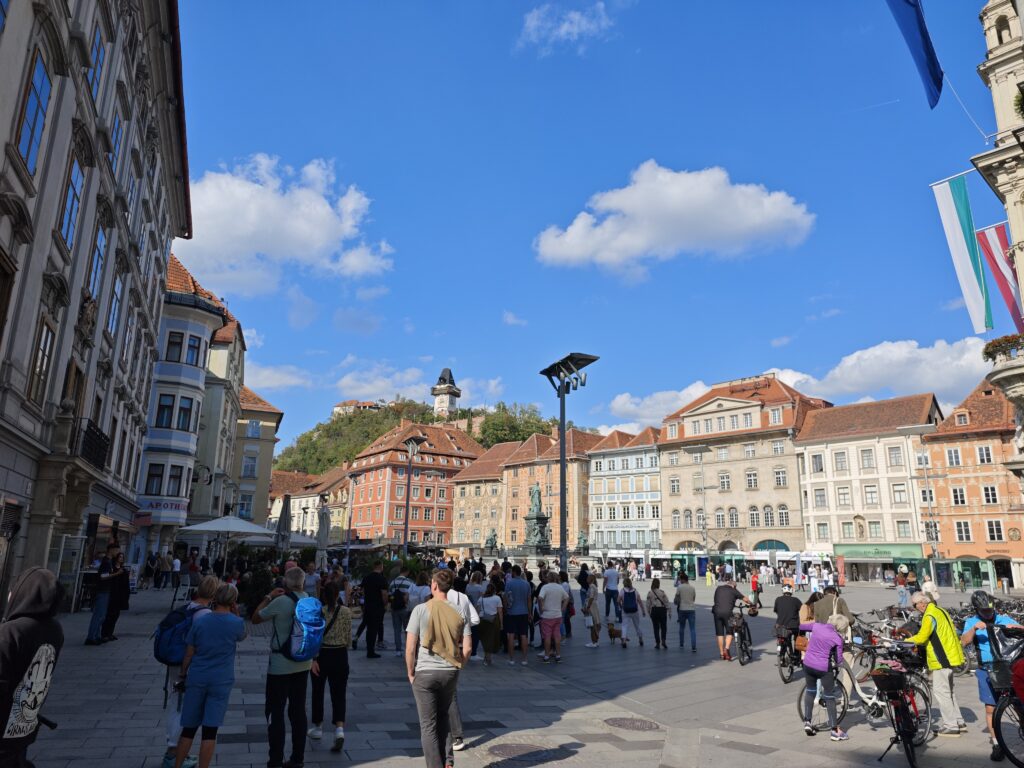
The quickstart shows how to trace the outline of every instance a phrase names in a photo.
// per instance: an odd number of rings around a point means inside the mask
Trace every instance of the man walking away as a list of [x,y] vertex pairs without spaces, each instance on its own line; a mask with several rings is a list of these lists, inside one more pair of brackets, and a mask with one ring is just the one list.
[[92,608],[92,614],[86,639],[84,644],[90,646],[100,645],[103,641],[101,631],[108,609],[110,600],[112,580],[118,575],[115,571],[115,561],[120,550],[117,543],[111,542],[106,549],[106,554],[101,560],[98,570],[98,581]]
[[844,598],[838,596],[838,592],[835,586],[829,586],[824,588],[823,595],[814,605],[814,621],[817,623],[827,623],[830,616],[836,613],[843,614],[852,625],[854,620],[853,616],[848,607]]
[[713,614],[717,640],[722,660],[732,661],[730,650],[733,636],[728,627],[728,622],[737,600],[742,600],[747,606],[751,605],[751,601],[735,588],[735,582],[730,580],[721,584],[716,588],[713,598],[712,614]]
[[529,618],[532,608],[532,591],[530,585],[522,576],[522,568],[517,564],[511,567],[512,578],[508,582],[505,589],[506,611],[506,633],[508,640],[509,665],[515,665],[515,651],[517,640],[522,651],[523,657],[521,664],[525,667],[528,663],[528,648]]
[[[268,724],[269,757],[268,768],[302,768],[307,734],[307,720],[305,708],[307,683],[312,661],[297,662],[286,658],[281,649],[290,640],[297,601],[307,596],[303,589],[305,574],[301,568],[292,567],[284,574],[284,588],[276,588],[259,604],[252,620],[255,625],[267,621],[272,621],[271,651],[266,686],[265,712]],[[286,708],[292,736],[291,760],[284,761],[285,731],[285,712]]]
[[10,594],[6,615],[0,626],[0,727],[0,765],[12,768],[28,768],[32,765],[26,758],[27,750],[35,740],[39,726],[39,713],[45,702],[64,639],[61,625],[55,618],[63,597],[63,590],[53,573],[44,568],[32,567],[23,572],[15,582]]
[[175,554],[172,560],[172,575],[171,573],[172,580],[172,584],[176,593],[181,583],[180,575],[181,573],[181,559]]
[[618,598],[618,593],[619,573],[615,566],[614,561],[609,561],[603,575],[604,580],[605,610],[605,616],[609,618],[611,607],[613,604],[618,623],[622,623],[622,612]]
[[407,673],[416,703],[420,724],[422,747],[427,768],[446,768],[446,745],[449,739],[449,711],[457,686],[459,672],[470,653],[472,644],[470,627],[459,610],[449,603],[447,597],[454,579],[451,570],[438,570],[433,575],[431,583],[432,599],[418,605],[413,609],[409,620],[405,654]]
[[366,625],[367,643],[367,658],[381,658],[376,651],[378,640],[382,640],[383,619],[388,601],[388,585],[383,573],[383,562],[377,559],[373,566],[373,571],[362,580],[362,586],[364,597],[364,621]]
[[684,634],[687,624],[689,624],[691,651],[696,653],[696,631],[695,624],[696,602],[696,592],[694,587],[689,581],[688,575],[682,571],[679,576],[679,581],[673,601],[677,611],[677,618],[679,625],[679,647],[684,648]]
[[[802,604],[800,600],[793,596],[793,588],[786,583],[782,588],[782,593],[774,602],[773,610],[776,615],[776,636],[783,639],[791,653],[795,652],[793,637],[799,630],[799,615]],[[820,623],[827,623],[827,615],[825,621]]]
[[926,646],[927,665],[931,671],[933,702],[940,710],[943,723],[935,730],[941,737],[959,737],[961,732],[959,723],[964,720],[955,694],[953,669],[963,663],[964,657],[961,644],[954,625],[946,611],[936,605],[926,593],[919,591],[913,594],[913,607],[922,614],[921,631],[907,639],[908,643]]
[[569,602],[570,598],[559,582],[559,574],[554,571],[547,571],[547,583],[540,588],[538,598],[540,609],[541,635],[544,647],[541,657],[542,661],[546,663],[553,659],[556,663],[561,662],[560,650],[561,646],[561,637],[560,630],[563,618],[563,613]]
[[395,657],[402,656],[404,652],[404,646],[405,632],[410,610],[409,603],[409,589],[414,585],[409,576],[409,566],[402,565],[399,576],[394,579],[389,586],[389,595],[394,637]]

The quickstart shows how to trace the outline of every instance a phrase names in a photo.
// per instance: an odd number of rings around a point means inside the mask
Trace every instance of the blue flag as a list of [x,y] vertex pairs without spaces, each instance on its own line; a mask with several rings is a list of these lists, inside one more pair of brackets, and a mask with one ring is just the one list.
[[922,80],[930,107],[934,108],[939,101],[944,75],[933,46],[926,26],[921,0],[887,0],[887,4],[901,31]]

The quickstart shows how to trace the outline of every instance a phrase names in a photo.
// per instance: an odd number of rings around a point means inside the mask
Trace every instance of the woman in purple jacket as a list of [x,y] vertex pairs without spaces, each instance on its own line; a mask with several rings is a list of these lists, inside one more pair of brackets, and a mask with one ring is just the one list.
[[812,713],[817,689],[819,685],[826,705],[830,729],[830,737],[832,741],[846,741],[849,735],[838,727],[835,694],[836,678],[833,669],[833,660],[836,668],[842,664],[844,643],[843,639],[849,628],[849,620],[839,613],[829,617],[828,623],[800,623],[800,630],[811,633],[806,651],[803,657],[803,665],[805,677],[804,726],[805,733],[809,736],[815,735],[816,731],[811,722]]

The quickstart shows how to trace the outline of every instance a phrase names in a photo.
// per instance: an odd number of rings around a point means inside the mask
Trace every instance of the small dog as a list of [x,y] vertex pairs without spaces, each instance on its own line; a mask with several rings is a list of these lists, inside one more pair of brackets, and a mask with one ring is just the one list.
[[621,638],[622,634],[621,630],[615,627],[614,623],[607,623],[607,632],[610,639],[614,639]]

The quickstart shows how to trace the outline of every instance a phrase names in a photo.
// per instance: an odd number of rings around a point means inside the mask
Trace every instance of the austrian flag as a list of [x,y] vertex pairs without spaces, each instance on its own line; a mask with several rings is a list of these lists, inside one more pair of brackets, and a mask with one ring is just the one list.
[[996,281],[1003,299],[1019,333],[1024,333],[1024,305],[1013,259],[1011,254],[1006,222],[977,230],[976,235],[978,243],[992,274]]

